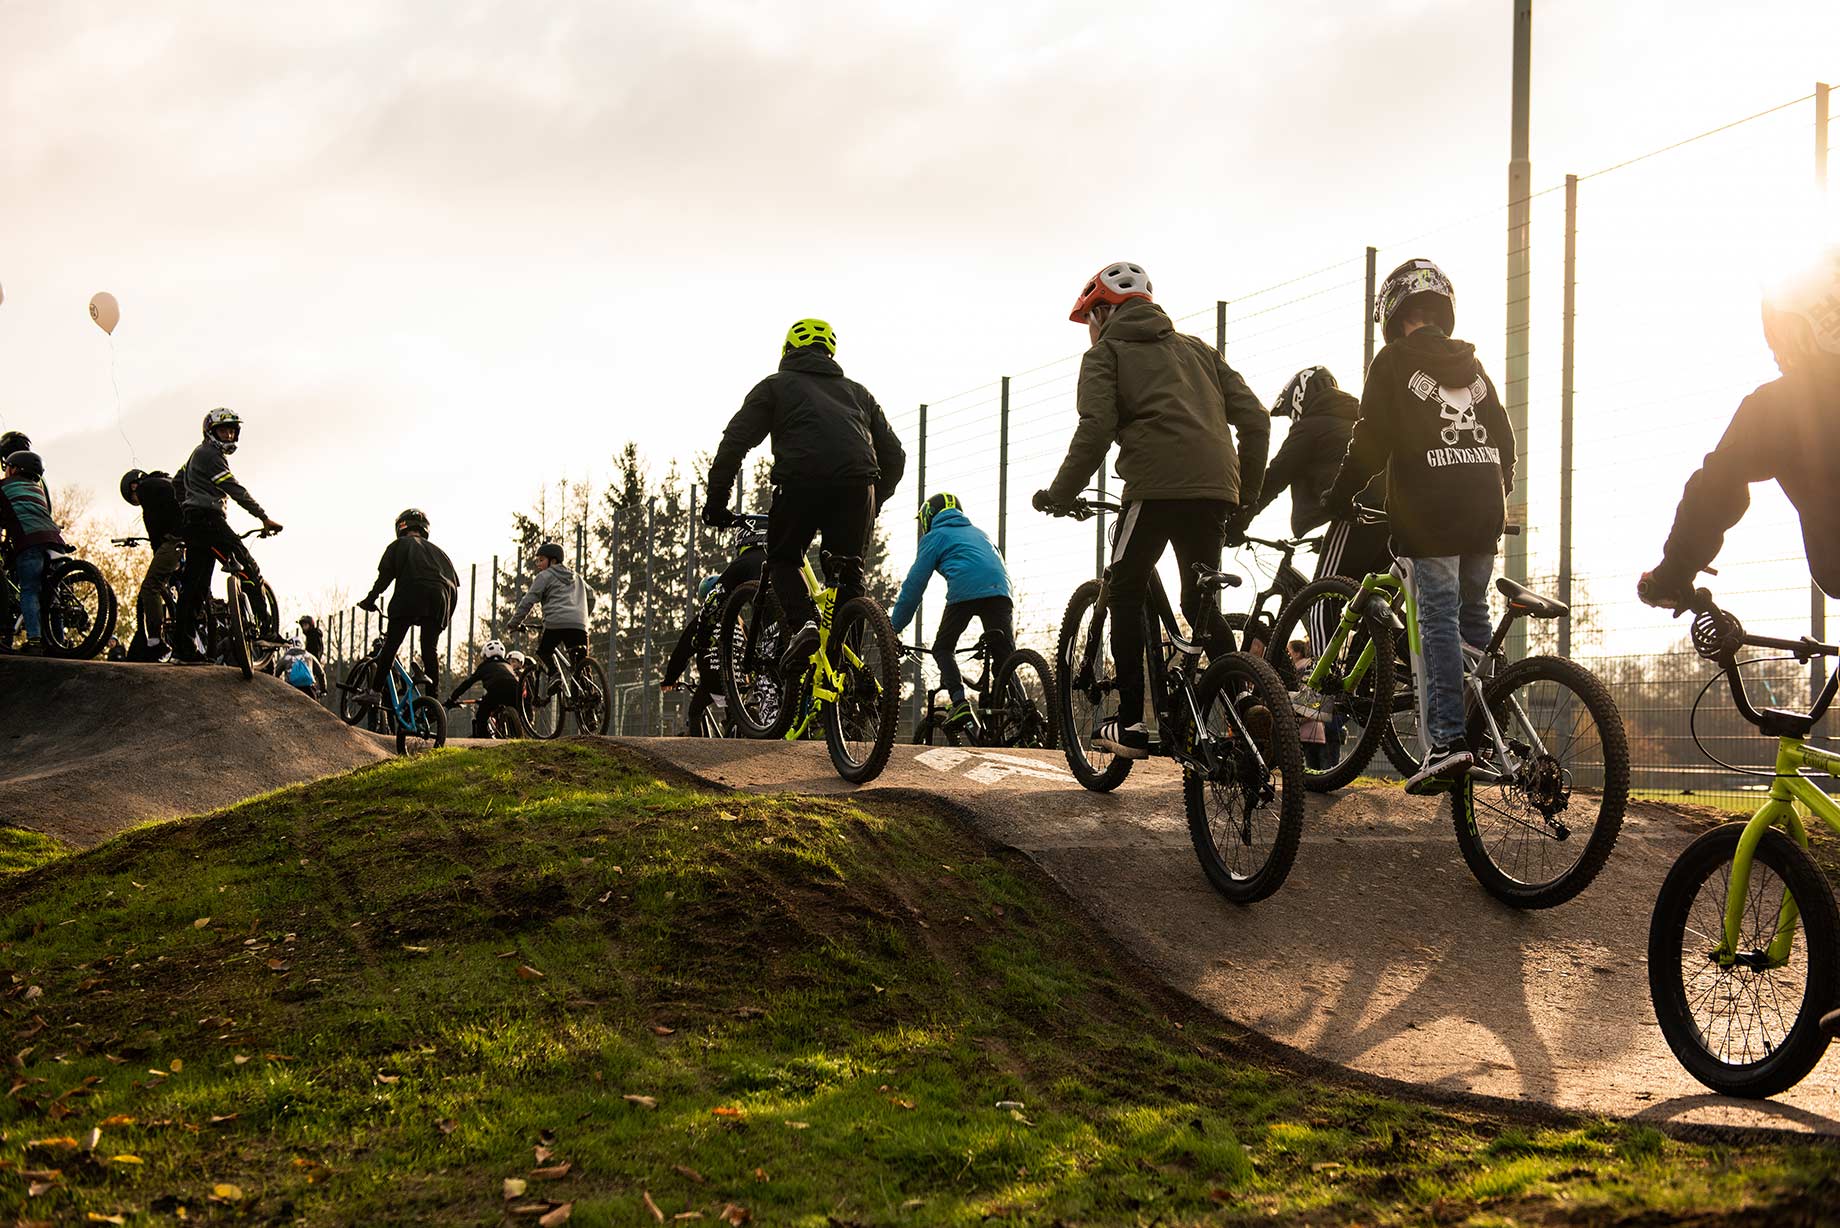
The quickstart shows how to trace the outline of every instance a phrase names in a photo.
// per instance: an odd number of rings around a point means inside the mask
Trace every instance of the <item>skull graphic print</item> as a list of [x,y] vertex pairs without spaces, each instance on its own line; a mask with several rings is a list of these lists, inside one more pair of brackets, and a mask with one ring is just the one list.
[[1414,373],[1408,383],[1410,390],[1422,401],[1429,402],[1435,399],[1439,406],[1440,416],[1447,422],[1440,434],[1446,447],[1455,447],[1464,431],[1471,433],[1474,446],[1487,444],[1487,430],[1477,419],[1474,406],[1487,396],[1487,385],[1479,373],[1467,387],[1445,387],[1421,370]]

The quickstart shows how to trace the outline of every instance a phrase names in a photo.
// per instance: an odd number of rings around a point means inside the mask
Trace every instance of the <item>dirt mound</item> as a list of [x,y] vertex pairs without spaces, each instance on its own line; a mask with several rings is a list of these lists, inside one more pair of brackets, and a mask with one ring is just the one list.
[[244,680],[230,669],[9,658],[0,661],[0,822],[43,832],[84,847],[142,821],[212,810],[282,786],[316,779],[388,757],[384,742],[346,727],[331,713],[272,677]]

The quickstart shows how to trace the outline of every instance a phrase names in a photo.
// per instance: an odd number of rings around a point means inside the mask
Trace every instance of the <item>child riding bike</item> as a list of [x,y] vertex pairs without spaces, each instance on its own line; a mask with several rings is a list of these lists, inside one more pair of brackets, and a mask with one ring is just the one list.
[[508,654],[504,643],[494,638],[484,645],[479,663],[473,671],[455,684],[444,705],[452,709],[475,683],[483,687],[484,695],[474,712],[473,737],[490,738],[493,718],[502,712],[517,712],[523,687],[517,666],[508,658],[516,654]]
[[590,598],[585,583],[563,562],[564,554],[561,544],[551,541],[539,545],[532,563],[536,573],[530,588],[518,602],[508,621],[508,632],[516,632],[532,607],[541,607],[543,627],[534,655],[541,667],[551,667],[553,650],[559,646],[567,650],[572,671],[578,671],[587,656]]
[[357,604],[360,609],[377,612],[377,599],[385,588],[394,586],[388,610],[386,629],[371,676],[377,688],[365,700],[380,705],[382,684],[389,676],[389,665],[412,632],[418,633],[422,677],[429,692],[437,690],[439,673],[438,644],[450,623],[457,599],[458,575],[447,553],[428,539],[429,519],[420,509],[407,508],[395,518],[395,538],[380,557],[377,577],[365,598]]
[[960,729],[977,719],[955,657],[959,640],[974,616],[980,620],[987,637],[1001,636],[999,651],[992,656],[989,678],[998,678],[1013,641],[1013,592],[1006,565],[987,535],[970,523],[957,496],[941,492],[930,497],[919,512],[921,539],[917,554],[889,616],[897,636],[913,616],[935,570],[947,579],[947,603],[938,625],[931,651],[942,682],[952,701],[944,722],[947,729]]
[[297,633],[290,636],[287,646],[275,660],[274,673],[290,686],[316,698],[326,692],[326,678],[323,666],[316,656],[308,650],[303,636]]
[[777,372],[757,383],[727,426],[709,472],[704,522],[719,529],[733,522],[728,500],[746,454],[765,439],[772,439],[774,495],[769,515],[766,567],[769,587],[779,602],[789,634],[778,663],[781,674],[794,675],[811,657],[818,643],[817,610],[803,583],[800,566],[815,536],[822,533],[824,550],[837,560],[838,609],[863,592],[862,566],[875,517],[896,489],[905,467],[905,453],[876,400],[863,385],[847,378],[835,359],[838,338],[828,322],[802,318],[787,331]]
[[750,525],[740,532],[736,556],[718,576],[706,576],[699,585],[697,603],[666,664],[661,681],[661,691],[676,690],[694,658],[698,666],[695,692],[688,707],[687,728],[695,735],[701,715],[711,704],[727,704],[722,680],[717,633],[721,612],[728,598],[741,584],[760,580],[765,564],[765,534]]
[[[1638,580],[1638,596],[1650,605],[1679,611],[1693,600],[1696,577],[1718,556],[1725,534],[1748,511],[1750,484],[1774,479],[1799,513],[1810,576],[1829,597],[1840,594],[1840,500],[1835,497],[1831,471],[1833,458],[1840,453],[1840,244],[1826,249],[1808,269],[1769,288],[1762,300],[1762,329],[1781,374],[1744,398],[1716,447],[1686,483],[1660,562]],[[1829,1034],[1840,1035],[1839,1008],[1823,1016],[1822,1025]]]
[[218,550],[241,562],[253,588],[260,585],[260,569],[236,533],[230,529],[225,512],[226,496],[235,499],[247,512],[261,521],[265,536],[283,529],[235,478],[225,458],[238,449],[242,419],[233,411],[221,407],[210,410],[202,420],[203,439],[186,461],[182,509],[182,530],[186,557],[173,652],[178,661],[201,662],[207,658],[196,636],[199,613],[208,595]]
[[1385,470],[1394,553],[1405,561],[1422,637],[1430,748],[1418,772],[1407,780],[1407,793],[1432,793],[1459,783],[1474,760],[1465,735],[1463,642],[1484,649],[1492,636],[1487,597],[1498,543],[1505,526],[1505,494],[1512,489],[1516,442],[1504,409],[1471,344],[1454,339],[1454,287],[1441,269],[1429,260],[1414,259],[1390,272],[1377,294],[1373,312],[1387,342],[1368,371],[1361,407],[1344,463],[1324,502],[1331,519],[1355,519],[1354,498],[1375,476]]
[[[19,589],[20,614],[26,634],[25,652],[43,652],[41,600],[44,575],[53,553],[69,552],[53,516],[48,489],[43,481],[44,465],[37,453],[16,449],[4,459],[0,480],[0,554]],[[9,611],[0,615],[0,650],[11,651],[13,634]]]
[[1118,472],[1126,481],[1109,571],[1111,653],[1119,668],[1117,715],[1102,719],[1091,735],[1093,744],[1127,760],[1147,758],[1151,741],[1144,717],[1145,608],[1150,574],[1167,547],[1174,546],[1181,572],[1180,606],[1195,638],[1216,658],[1234,650],[1234,635],[1195,572],[1196,563],[1219,569],[1225,522],[1241,507],[1257,504],[1269,443],[1270,417],[1241,377],[1204,341],[1175,331],[1169,317],[1152,301],[1152,285],[1141,266],[1123,261],[1106,266],[1084,285],[1069,319],[1088,325],[1091,344],[1082,361],[1077,394],[1078,422],[1065,459],[1051,485],[1033,496],[1036,510],[1053,513],[1070,506],[1116,442]]

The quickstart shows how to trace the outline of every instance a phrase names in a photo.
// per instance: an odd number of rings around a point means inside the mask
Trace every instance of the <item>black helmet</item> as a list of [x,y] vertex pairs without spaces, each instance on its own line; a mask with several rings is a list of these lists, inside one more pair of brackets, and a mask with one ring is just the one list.
[[419,509],[409,508],[401,512],[396,519],[395,528],[398,538],[411,531],[420,532],[424,537],[428,534],[429,524],[427,515]]
[[18,450],[4,457],[4,464],[10,468],[17,467],[33,477],[42,478],[44,471],[43,459],[34,452],[27,450]]
[[23,433],[12,429],[0,435],[0,459],[4,459],[13,452],[30,449],[32,445],[30,439]]
[[1270,411],[1273,416],[1284,416],[1301,417],[1308,392],[1312,387],[1333,389],[1339,386],[1333,375],[1326,367],[1314,366],[1299,370],[1285,386],[1272,406]]
[[539,546],[536,552],[537,557],[550,559],[553,563],[561,563],[564,558],[563,548],[558,543],[551,541],[546,541]]
[[120,481],[120,492],[123,499],[131,504],[137,503],[133,488],[146,476],[145,472],[136,467],[124,473]]
[[1454,287],[1447,275],[1431,260],[1415,259],[1402,264],[1388,275],[1376,294],[1373,319],[1381,325],[1384,338],[1387,342],[1398,340],[1402,330],[1394,327],[1403,307],[1412,302],[1431,310],[1443,331],[1448,334],[1454,331]]
[[938,513],[950,509],[962,510],[962,505],[955,495],[942,492],[933,495],[922,506],[918,516],[921,532],[923,536],[930,528],[931,522]]

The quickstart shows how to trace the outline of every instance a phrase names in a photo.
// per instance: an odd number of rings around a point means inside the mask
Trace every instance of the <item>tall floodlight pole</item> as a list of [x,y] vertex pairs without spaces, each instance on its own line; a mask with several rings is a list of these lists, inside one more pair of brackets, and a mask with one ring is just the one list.
[[[1520,457],[1528,455],[1528,370],[1530,312],[1530,85],[1532,0],[1514,0],[1512,48],[1511,158],[1508,179],[1508,204],[1505,363],[1507,393],[1505,406]],[[1506,536],[1506,575],[1521,584],[1527,582],[1527,535]],[[1510,496],[1509,522],[1526,525],[1528,481],[1522,480]],[[1515,640],[1509,649],[1515,658],[1525,653],[1525,621],[1515,622]]]
[[[1827,187],[1828,140],[1830,96],[1830,86],[1825,83],[1817,83],[1815,90],[1815,177],[1817,190],[1824,199]],[[1826,597],[1819,585],[1811,582],[1810,589],[1811,635],[1817,640],[1826,641]],[[1811,702],[1818,696],[1825,683],[1825,657],[1815,656],[1810,663]]]

